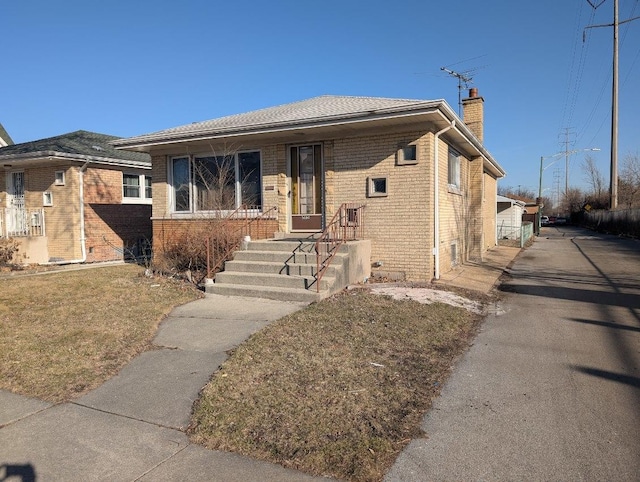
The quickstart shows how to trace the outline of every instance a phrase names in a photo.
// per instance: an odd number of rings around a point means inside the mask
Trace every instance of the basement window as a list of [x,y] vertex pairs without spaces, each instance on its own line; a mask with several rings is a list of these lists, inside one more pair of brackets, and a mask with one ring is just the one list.
[[450,248],[450,254],[451,266],[457,266],[458,264],[458,246],[457,241],[455,241],[451,243]]
[[368,177],[368,197],[384,197],[388,195],[387,189],[388,183],[388,179],[385,175],[385,177]]

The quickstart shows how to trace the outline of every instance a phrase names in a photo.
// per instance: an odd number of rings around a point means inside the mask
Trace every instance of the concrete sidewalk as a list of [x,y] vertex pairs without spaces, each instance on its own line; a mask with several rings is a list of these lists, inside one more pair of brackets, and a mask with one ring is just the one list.
[[503,246],[498,246],[488,250],[483,257],[483,261],[471,261],[456,267],[452,270],[441,275],[440,279],[435,283],[449,286],[488,293],[498,284],[502,275],[506,273],[518,254],[521,252],[522,248]]
[[[327,480],[234,454],[209,450],[189,442],[185,430],[189,423],[192,406],[202,388],[227,357],[228,351],[271,322],[300,309],[307,304],[207,294],[205,298],[176,308],[161,325],[154,342],[157,349],[140,354],[114,378],[73,402],[53,405],[0,390],[0,480],[12,480],[9,475],[14,474],[17,480],[92,480],[127,481],[131,480],[250,481],[284,481]],[[466,264],[443,276],[438,283],[489,293],[521,249],[498,247],[490,251],[483,262]]]
[[55,405],[0,391],[0,480],[130,481],[134,480],[247,481],[283,481],[322,480],[275,465],[228,453],[209,450],[190,443],[184,431],[189,422],[192,405],[200,391],[227,356],[226,352],[269,323],[302,308],[304,304],[279,302],[269,300],[209,295],[202,299],[177,308],[161,325],[154,342],[157,348],[139,355],[117,375],[95,390],[72,402]]

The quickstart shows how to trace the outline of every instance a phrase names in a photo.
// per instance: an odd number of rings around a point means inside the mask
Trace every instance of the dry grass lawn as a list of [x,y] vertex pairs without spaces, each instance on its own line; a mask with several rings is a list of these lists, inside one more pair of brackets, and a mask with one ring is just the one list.
[[112,376],[136,355],[148,348],[160,321],[174,307],[200,297],[201,293],[192,286],[167,278],[147,278],[143,276],[143,269],[134,265],[116,265],[112,266],[30,276],[16,276],[0,280],[0,388],[51,402],[58,402],[72,399],[99,385]]
[[315,474],[353,480],[380,480],[409,440],[420,435],[421,418],[447,377],[454,360],[467,348],[481,318],[462,309],[443,304],[424,305],[414,301],[397,301],[390,298],[359,291],[347,291],[275,322],[239,346],[204,390],[195,410],[190,432],[193,440],[210,448],[237,452]]

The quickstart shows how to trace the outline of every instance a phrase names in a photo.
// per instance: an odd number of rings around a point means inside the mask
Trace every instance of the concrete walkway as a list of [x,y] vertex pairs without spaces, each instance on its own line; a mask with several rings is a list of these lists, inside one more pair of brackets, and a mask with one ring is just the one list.
[[139,355],[116,376],[97,389],[72,402],[55,405],[0,391],[0,480],[113,481],[156,480],[225,481],[285,481],[322,480],[282,467],[229,453],[212,451],[190,443],[184,431],[189,422],[192,405],[200,391],[227,356],[226,352],[269,323],[301,308],[306,305],[258,299],[206,295],[206,297],[175,309],[161,325],[154,342],[157,348]]
[[[0,390],[0,480],[129,481],[137,480],[244,481],[285,481],[325,480],[239,455],[211,450],[190,443],[184,432],[189,423],[192,406],[202,388],[227,357],[228,351],[271,322],[300,309],[307,304],[208,294],[205,298],[175,309],[161,325],[154,342],[157,348],[139,355],[116,376],[95,390],[72,402],[53,405]],[[520,249],[499,247],[490,251],[484,262],[465,265],[443,276],[440,283],[489,293]]]

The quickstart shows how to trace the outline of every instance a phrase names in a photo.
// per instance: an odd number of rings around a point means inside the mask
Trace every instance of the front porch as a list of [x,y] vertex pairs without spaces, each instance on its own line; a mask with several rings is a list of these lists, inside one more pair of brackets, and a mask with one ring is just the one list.
[[45,236],[45,217],[43,208],[32,209],[11,207],[12,208],[0,208],[0,237],[14,238],[15,237],[28,237]]
[[45,214],[43,208],[29,209],[11,207],[13,208],[0,208],[0,238],[5,239],[14,239],[18,244],[18,252],[14,253],[12,262],[18,264],[41,264],[49,261],[48,246],[45,225]]

